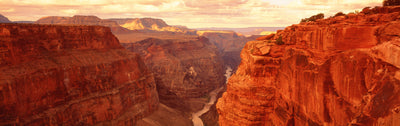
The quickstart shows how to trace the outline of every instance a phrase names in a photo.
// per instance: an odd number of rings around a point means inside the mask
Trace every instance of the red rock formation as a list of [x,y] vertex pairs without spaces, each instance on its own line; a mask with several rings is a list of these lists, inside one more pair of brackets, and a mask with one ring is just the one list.
[[8,21],[10,20],[6,17],[0,14],[0,23],[11,23],[11,21]]
[[[248,42],[241,53],[242,62],[237,71],[229,80],[226,91],[222,98],[218,100],[217,107],[219,114],[219,122],[222,126],[245,125],[353,125],[385,125],[394,126],[400,124],[400,62],[399,57],[400,45],[398,21],[400,6],[368,9],[356,15],[352,14],[290,26],[284,30],[277,33],[270,43],[266,40]],[[274,40],[281,36],[285,45],[276,45]]]
[[63,17],[53,16],[45,17],[41,18],[34,23],[43,24],[68,24],[87,25],[97,25],[110,27],[114,34],[115,33],[127,33],[131,32],[130,30],[122,27],[117,24],[117,22],[109,20],[104,20],[99,18],[95,16],[86,16],[76,15],[72,17]]
[[127,49],[138,53],[143,56],[146,64],[154,73],[158,91],[159,93],[160,101],[168,106],[189,112],[189,105],[185,103],[187,98],[194,98],[203,96],[212,90],[223,85],[224,83],[224,76],[223,78],[224,68],[222,62],[214,45],[208,42],[208,38],[200,37],[195,39],[181,40],[183,39],[175,40],[166,40],[150,38],[139,42],[131,43],[122,43]]
[[98,26],[71,26],[49,25],[25,24],[0,24],[0,125],[122,125],[134,125],[137,120],[149,114],[158,108],[158,97],[153,77],[139,56],[124,49],[120,44],[109,28]]

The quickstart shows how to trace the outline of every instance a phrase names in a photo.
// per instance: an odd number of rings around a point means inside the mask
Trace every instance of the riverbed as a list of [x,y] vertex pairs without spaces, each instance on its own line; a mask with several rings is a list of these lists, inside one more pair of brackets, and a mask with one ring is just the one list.
[[[221,90],[222,92],[223,87],[219,87],[221,88],[218,88],[210,92],[209,97],[210,95],[210,99],[208,103],[206,104],[205,105],[202,110],[198,111],[199,112],[192,113],[192,121],[194,125],[195,126],[204,126],[203,122],[200,117],[200,116],[209,111],[210,107],[214,104],[217,99],[217,95]],[[232,69],[229,67],[227,67],[225,74],[226,80],[226,84],[228,81],[228,80],[232,73]]]

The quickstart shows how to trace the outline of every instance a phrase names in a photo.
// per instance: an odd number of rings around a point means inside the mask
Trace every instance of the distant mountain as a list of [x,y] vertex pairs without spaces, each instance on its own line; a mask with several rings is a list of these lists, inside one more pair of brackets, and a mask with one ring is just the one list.
[[109,20],[114,21],[120,25],[123,25],[137,18],[112,18],[108,19],[105,20]]
[[0,23],[12,23],[8,18],[0,14]]
[[143,30],[162,31],[178,32],[182,33],[195,34],[196,31],[191,29],[189,29],[184,26],[171,26],[161,19],[149,18],[126,18],[122,19],[114,18],[112,19],[107,19],[109,20],[117,22],[119,25],[125,28],[132,30]]
[[283,27],[256,27],[240,28],[217,28],[211,27],[213,28],[196,28],[196,30],[210,30],[227,31],[233,31],[247,36],[254,35],[260,35],[264,32],[265,34],[266,30],[268,32],[274,32],[278,30],[282,30],[285,28]]
[[127,29],[120,26],[119,25],[117,22],[110,20],[104,20],[99,18],[95,16],[88,16],[76,15],[72,17],[67,17],[53,16],[45,17],[41,18],[34,23],[43,24],[69,24],[88,25],[97,25],[110,27],[113,32],[116,33],[124,33],[129,32],[131,31]]

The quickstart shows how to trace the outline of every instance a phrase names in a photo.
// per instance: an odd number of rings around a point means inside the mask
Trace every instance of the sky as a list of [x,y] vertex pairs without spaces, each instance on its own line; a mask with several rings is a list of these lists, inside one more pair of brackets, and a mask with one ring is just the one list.
[[361,10],[365,7],[370,6],[370,7],[381,6],[383,0],[0,0],[0,14],[4,15],[12,21],[35,21],[46,16],[60,16],[87,15],[94,15],[104,19],[111,18],[143,18],[145,17],[160,18],[167,22],[170,25],[182,25],[191,28],[224,27],[234,28],[253,27],[283,27],[298,23],[302,19],[320,13],[324,13],[325,17],[334,15],[338,12],[348,13],[357,10]]

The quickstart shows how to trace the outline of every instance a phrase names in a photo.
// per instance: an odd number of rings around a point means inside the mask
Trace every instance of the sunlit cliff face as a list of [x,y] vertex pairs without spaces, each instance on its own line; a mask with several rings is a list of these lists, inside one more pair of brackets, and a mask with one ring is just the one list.
[[131,0],[128,1],[124,0],[49,0],[0,0],[0,13],[14,21],[23,20],[36,20],[44,16],[62,16],[85,15],[95,15],[101,18],[137,18],[148,17],[161,18],[171,25],[184,25],[190,28],[211,27],[235,27],[286,26],[297,23],[303,18],[320,13],[325,13],[326,16],[330,16],[340,11],[347,13],[368,6],[372,7],[381,5],[382,0],[204,0],[200,1],[194,0]]

